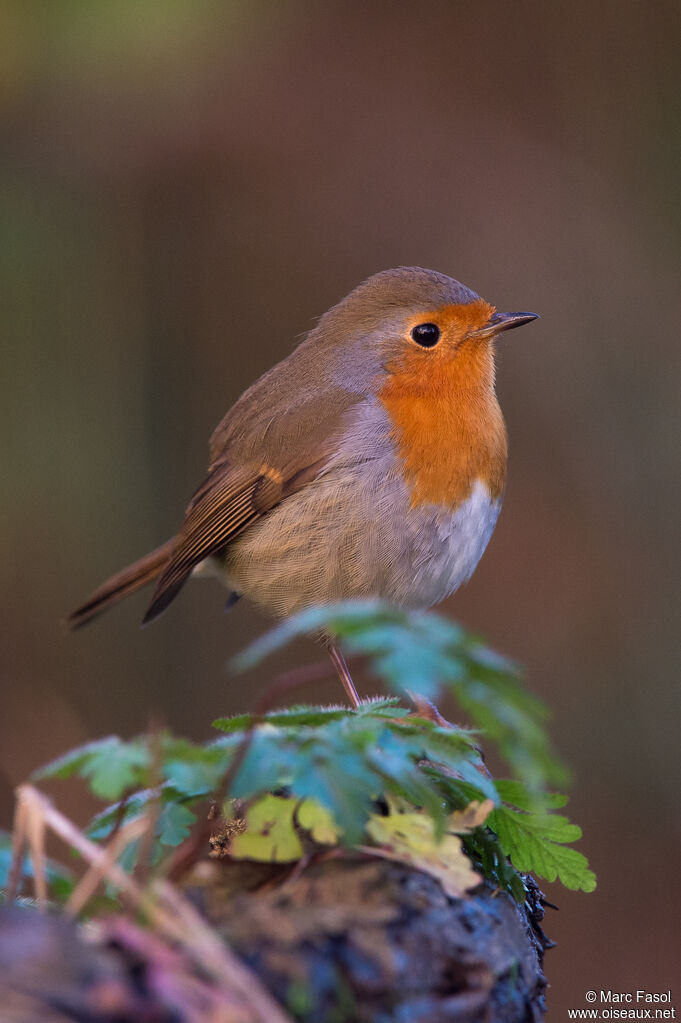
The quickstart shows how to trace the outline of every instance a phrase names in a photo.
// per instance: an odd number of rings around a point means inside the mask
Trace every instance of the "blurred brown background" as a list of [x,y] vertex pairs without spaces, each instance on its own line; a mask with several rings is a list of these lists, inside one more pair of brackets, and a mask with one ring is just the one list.
[[[230,678],[227,659],[267,625],[245,604],[222,617],[223,592],[213,583],[190,585],[161,621],[141,632],[144,598],[135,598],[80,635],[64,635],[58,622],[97,582],[170,535],[206,465],[208,433],[245,386],[285,353],[320,313],[373,271],[401,264],[430,266],[456,276],[502,308],[536,308],[543,320],[502,340],[499,388],[511,436],[510,480],[500,525],[474,580],[444,608],[527,665],[529,685],[554,708],[553,735],[576,774],[570,812],[586,829],[582,845],[600,878],[592,896],[549,890],[561,907],[546,924],[560,946],[547,959],[552,1019],[583,1005],[587,988],[666,989],[678,982],[679,884],[678,632],[679,354],[679,44],[678,5],[669,3],[318,3],[191,0],[27,3],[5,0],[0,9],[1,229],[3,348],[0,405],[3,425],[1,789],[4,825],[10,822],[11,788],[39,764],[75,743],[107,733],[135,734],[153,717],[194,738],[207,737],[213,716],[247,707],[268,673]],[[279,667],[319,655],[303,643]],[[62,804],[81,820],[86,810],[70,792]],[[333,683],[318,698],[338,697]]]

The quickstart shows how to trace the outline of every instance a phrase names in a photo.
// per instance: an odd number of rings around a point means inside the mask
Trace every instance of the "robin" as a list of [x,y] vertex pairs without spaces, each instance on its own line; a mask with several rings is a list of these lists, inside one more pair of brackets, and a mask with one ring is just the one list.
[[[468,288],[444,274],[420,268],[397,268],[372,275],[321,317],[297,348],[247,389],[211,435],[209,472],[192,499],[177,535],[100,586],[67,620],[75,628],[150,582],[157,583],[143,623],[160,616],[192,574],[216,574],[230,591],[229,604],[243,595],[277,617],[286,617],[306,607],[347,598],[379,597],[408,608],[427,608],[443,600],[471,576],[487,545],[499,515],[506,478],[507,433],[495,392],[494,341],[498,334],[537,319],[535,312],[501,313]],[[360,702],[343,657],[332,635],[324,642],[353,706]]]

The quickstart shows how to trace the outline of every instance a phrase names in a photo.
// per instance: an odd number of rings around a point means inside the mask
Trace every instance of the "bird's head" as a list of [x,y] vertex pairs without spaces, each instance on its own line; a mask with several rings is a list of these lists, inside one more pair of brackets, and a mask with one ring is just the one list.
[[500,312],[470,289],[444,274],[420,268],[398,268],[376,274],[366,280],[321,318],[313,338],[334,355],[333,364],[339,378],[365,391],[380,387],[386,376],[400,378],[405,388],[426,392],[454,386],[493,386],[493,341],[500,333],[537,319],[537,314],[529,312]]

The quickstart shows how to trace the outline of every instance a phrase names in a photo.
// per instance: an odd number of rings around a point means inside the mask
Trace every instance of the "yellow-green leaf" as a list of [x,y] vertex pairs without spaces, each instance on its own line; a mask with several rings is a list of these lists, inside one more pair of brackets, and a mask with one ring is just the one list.
[[304,851],[302,841],[306,834],[315,842],[322,845],[331,845],[337,842],[340,832],[328,810],[312,799],[301,800],[270,795],[266,795],[251,806],[247,811],[245,829],[230,840],[228,854],[234,858],[273,862],[292,862],[301,858]]
[[423,811],[400,812],[393,806],[388,816],[372,815],[366,829],[376,846],[364,847],[366,852],[406,863],[436,878],[448,895],[459,897],[480,883],[481,877],[474,871],[470,860],[463,850],[460,835],[482,825],[494,805],[490,799],[481,803],[473,802],[463,810],[453,813],[446,823],[445,834],[441,841],[437,840],[433,819]]
[[305,799],[298,807],[296,816],[299,826],[310,834],[311,838],[317,843],[327,845],[333,845],[338,842],[341,832],[335,822],[331,813],[323,806],[314,799]]
[[229,855],[237,859],[248,859],[271,862],[289,862],[297,860],[302,856],[303,850],[293,824],[293,814],[296,804],[295,800],[270,795],[266,795],[251,806],[247,812],[245,830],[233,838],[229,846]]

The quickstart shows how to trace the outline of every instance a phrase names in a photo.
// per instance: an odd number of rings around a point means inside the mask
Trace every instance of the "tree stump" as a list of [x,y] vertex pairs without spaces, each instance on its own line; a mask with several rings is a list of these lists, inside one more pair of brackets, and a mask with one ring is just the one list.
[[273,886],[271,866],[219,861],[208,885],[195,895],[202,912],[295,1019],[309,1023],[476,1023],[522,1023],[544,1019],[546,981],[542,970],[544,950],[550,945],[542,932],[543,896],[530,878],[530,903],[521,909],[509,896],[483,884],[467,898],[450,898],[433,877],[392,861],[345,856],[321,861]]
[[[346,853],[309,863],[305,868],[223,860],[200,864],[185,892],[223,939],[281,1005],[289,1019],[309,1023],[536,1023],[545,1017],[543,952],[550,944],[542,933],[543,897],[530,878],[528,902],[523,908],[484,883],[466,898],[449,898],[434,878],[399,863]],[[271,1023],[239,1005],[213,1004],[204,978],[157,938],[120,917],[93,928],[74,925],[59,915],[7,907],[0,911],[0,1003],[3,1023],[53,1023],[76,1020],[80,1023],[190,1023],[205,1019],[211,1023]]]

